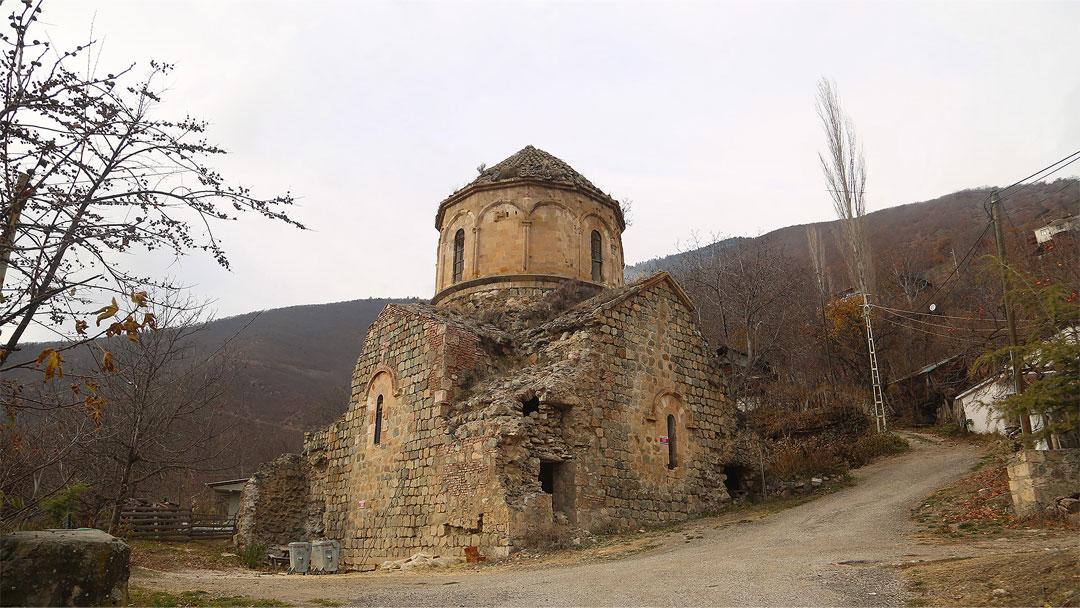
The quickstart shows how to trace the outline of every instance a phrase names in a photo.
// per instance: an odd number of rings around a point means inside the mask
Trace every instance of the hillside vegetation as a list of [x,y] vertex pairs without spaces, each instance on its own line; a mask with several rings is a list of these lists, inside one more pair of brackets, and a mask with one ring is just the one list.
[[[958,262],[989,220],[984,205],[990,194],[990,186],[964,190],[926,201],[900,205],[868,213],[866,226],[876,262],[880,282],[882,273],[891,265],[903,262],[915,273],[923,275],[932,283],[940,282],[953,269],[954,259]],[[1004,203],[1008,217],[1006,232],[1008,237],[1030,249],[1034,248],[1033,230],[1063,216],[1080,213],[1080,180],[1060,179],[1055,181],[1030,184],[1008,195]],[[778,229],[753,238],[739,237],[725,238],[707,247],[726,247],[751,244],[770,247],[808,266],[810,261],[805,225],[795,225]],[[827,271],[834,293],[850,287],[843,264],[836,247],[840,226],[838,221],[812,223],[821,230]],[[651,259],[626,267],[625,274],[630,279],[662,270],[675,270],[696,249]],[[985,254],[991,250],[993,242],[987,239],[976,253]],[[820,206],[827,209],[828,202],[823,198]]]
[[[237,467],[221,471],[217,476],[249,474],[255,466],[284,452],[300,450],[303,432],[328,423],[345,411],[348,402],[351,374],[368,329],[387,304],[417,301],[413,299],[370,298],[336,303],[294,306],[255,312],[209,321],[191,335],[192,346],[197,352],[210,353],[225,348],[229,354],[229,362],[236,368],[227,376],[226,405],[222,415],[232,418],[221,423],[242,428],[244,436],[255,439],[246,444]],[[92,367],[89,349],[78,348],[64,352],[69,375]],[[40,371],[22,371],[26,379],[38,378]],[[30,344],[25,349],[35,351],[47,346]]]

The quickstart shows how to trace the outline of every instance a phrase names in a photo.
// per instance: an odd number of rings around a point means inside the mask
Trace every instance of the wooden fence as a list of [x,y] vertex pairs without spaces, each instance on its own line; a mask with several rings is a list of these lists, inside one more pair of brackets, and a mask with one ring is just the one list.
[[231,537],[235,531],[235,520],[226,516],[216,515],[194,514],[190,509],[162,506],[142,506],[125,509],[122,513],[123,528],[127,536],[134,538],[148,538],[164,540],[189,540],[203,538],[220,538]]

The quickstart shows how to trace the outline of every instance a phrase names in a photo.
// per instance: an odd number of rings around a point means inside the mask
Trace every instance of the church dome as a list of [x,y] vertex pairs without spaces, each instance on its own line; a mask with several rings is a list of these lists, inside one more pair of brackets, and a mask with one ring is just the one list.
[[514,289],[527,293],[549,290],[568,280],[578,280],[606,287],[620,286],[623,282],[623,261],[621,237],[625,222],[620,205],[561,159],[530,145],[494,166],[483,169],[478,177],[440,203],[435,224],[440,233],[437,261],[435,304],[449,303],[482,291]]

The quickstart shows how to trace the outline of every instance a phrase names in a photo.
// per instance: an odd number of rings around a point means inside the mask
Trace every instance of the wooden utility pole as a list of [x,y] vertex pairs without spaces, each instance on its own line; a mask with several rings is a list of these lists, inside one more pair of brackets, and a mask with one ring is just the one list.
[[[1001,222],[1000,203],[998,191],[995,187],[991,193],[990,201],[992,222],[994,226],[995,239],[997,252],[1001,269],[1001,279],[1003,291],[1003,300],[1006,316],[1010,349],[1010,359],[1012,370],[1013,387],[1016,395],[1021,394],[1024,388],[1024,383],[1022,367],[1024,362],[1017,352],[1018,343],[1015,314],[1010,302],[1007,259]],[[1022,442],[1025,448],[1031,449],[1031,435],[1032,431],[1030,417],[1026,410],[1020,411],[1020,425],[1022,436]]]

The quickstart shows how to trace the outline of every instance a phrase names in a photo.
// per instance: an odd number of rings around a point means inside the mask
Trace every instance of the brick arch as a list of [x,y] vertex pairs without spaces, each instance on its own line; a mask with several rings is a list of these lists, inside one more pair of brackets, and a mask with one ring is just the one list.
[[521,213],[523,217],[527,217],[528,213],[523,209],[521,205],[514,201],[509,199],[500,199],[488,204],[482,208],[476,216],[475,225],[479,225],[483,220],[485,215],[492,209],[501,205],[510,205],[516,208]]
[[589,219],[594,218],[599,222],[606,231],[606,236],[610,238],[615,239],[618,233],[612,229],[611,225],[599,214],[594,211],[590,211],[583,214],[578,219],[578,225],[583,229],[584,229]]
[[370,394],[373,387],[377,379],[384,374],[389,376],[392,390],[391,396],[396,397],[402,393],[394,370],[385,363],[380,362],[373,371],[365,387],[364,398],[366,400]]
[[544,206],[553,206],[562,208],[570,218],[574,227],[580,226],[580,219],[576,213],[564,203],[554,199],[545,199],[534,203],[528,212],[527,216],[530,220],[538,208]]

